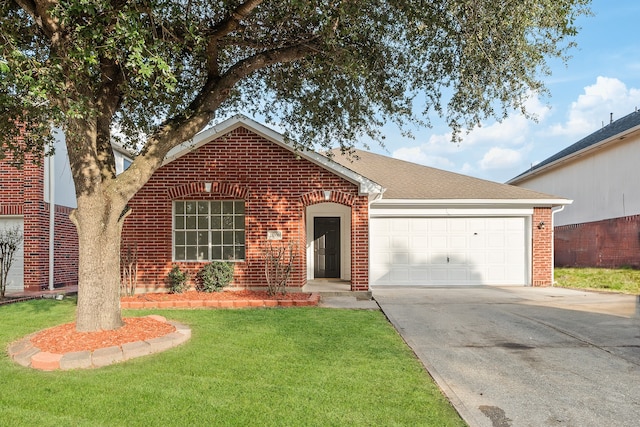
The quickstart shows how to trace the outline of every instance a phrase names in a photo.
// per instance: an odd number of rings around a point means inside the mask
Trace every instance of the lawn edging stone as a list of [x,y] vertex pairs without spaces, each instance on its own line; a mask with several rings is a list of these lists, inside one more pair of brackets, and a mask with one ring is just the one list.
[[36,334],[31,334],[11,344],[8,349],[8,355],[15,362],[22,366],[44,371],[96,368],[164,351],[182,344],[191,338],[191,329],[186,325],[178,322],[165,320],[162,316],[149,315],[156,320],[165,322],[174,326],[175,330],[161,337],[98,349],[91,351],[79,351],[60,354],[41,351],[31,343],[31,338]]
[[267,299],[241,299],[233,300],[229,299],[225,300],[184,300],[162,301],[147,301],[143,302],[133,301],[121,301],[121,308],[124,309],[184,308],[226,309],[245,308],[286,307],[317,306],[321,298],[320,293],[310,293],[308,299],[300,300],[294,300],[285,298]]

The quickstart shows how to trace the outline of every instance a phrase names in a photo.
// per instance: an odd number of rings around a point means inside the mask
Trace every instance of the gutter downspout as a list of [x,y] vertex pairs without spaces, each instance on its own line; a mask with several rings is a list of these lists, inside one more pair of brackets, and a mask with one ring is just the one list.
[[55,162],[54,155],[50,155],[48,159],[49,171],[49,176],[48,189],[50,213],[49,220],[49,269],[48,276],[49,290],[54,291],[54,249],[55,227],[55,179],[54,166]]
[[552,216],[551,214],[552,219],[551,230],[551,269],[552,273],[551,282],[551,286],[555,286],[555,268],[554,270],[555,264],[555,214],[561,212],[565,209],[566,205],[562,205],[556,210],[551,210]]

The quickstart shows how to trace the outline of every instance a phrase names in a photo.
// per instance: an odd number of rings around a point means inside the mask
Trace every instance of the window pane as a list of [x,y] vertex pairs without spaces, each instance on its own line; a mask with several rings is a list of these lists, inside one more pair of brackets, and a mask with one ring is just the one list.
[[194,216],[187,216],[186,219],[186,229],[196,229],[196,217]]
[[208,246],[199,246],[198,249],[198,260],[207,260],[209,259],[209,255]]
[[239,245],[244,245],[245,241],[245,235],[244,231],[236,231],[235,234],[235,240],[234,242],[236,245],[241,244]]
[[194,247],[197,243],[197,232],[186,232],[186,244],[189,245],[194,245]]
[[222,247],[223,251],[223,259],[226,260],[230,260],[234,259],[235,255],[233,246],[224,246]]
[[175,246],[176,245],[184,245],[185,243],[185,233],[183,232],[175,232],[174,237]]
[[214,216],[216,217],[211,217],[211,228],[212,230],[221,229],[221,218],[218,216]]
[[238,214],[244,214],[245,210],[245,206],[244,201],[236,201],[235,204],[235,213]]
[[245,255],[244,246],[236,246],[235,249],[235,259],[238,260],[243,260],[245,259]]
[[175,213],[177,214],[181,214],[184,213],[184,202],[180,201],[178,202],[174,202],[175,209]]
[[189,260],[197,260],[197,252],[196,247],[187,247],[186,250],[186,259]]
[[185,228],[185,224],[184,217],[182,216],[176,216],[175,219],[175,229],[183,229]]
[[198,216],[198,229],[205,230],[209,228],[208,221],[208,217],[206,216]]
[[244,229],[245,227],[245,220],[244,216],[236,216],[235,219],[235,229]]
[[208,214],[209,210],[209,202],[198,202],[198,214]]
[[189,201],[185,202],[185,212],[188,214],[195,214],[196,212],[196,202],[192,201]]
[[221,260],[222,258],[222,247],[218,246],[216,246],[211,248],[211,259],[214,260]]
[[217,202],[211,202],[211,213],[213,214],[217,214],[221,213],[221,202],[215,201]]
[[208,231],[200,231],[196,234],[198,234],[198,245],[208,245],[208,235],[209,235]]
[[224,216],[223,219],[223,229],[233,229],[233,216]]
[[227,245],[235,243],[233,241],[233,236],[234,232],[232,231],[223,231],[223,244]]
[[185,260],[185,248],[183,247],[176,247],[175,252],[175,259],[178,260]]
[[222,243],[222,232],[218,231],[212,231],[211,234],[211,241],[212,245],[221,245]]
[[232,214],[233,212],[233,210],[234,202],[230,201],[223,201],[222,204],[222,213],[227,214]]

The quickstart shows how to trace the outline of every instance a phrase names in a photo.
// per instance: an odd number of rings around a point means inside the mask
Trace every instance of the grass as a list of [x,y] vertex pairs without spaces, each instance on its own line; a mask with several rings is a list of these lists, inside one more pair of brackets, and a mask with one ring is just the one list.
[[571,288],[589,289],[594,290],[619,292],[629,294],[640,294],[640,270],[628,268],[611,269],[603,268],[555,268],[555,276],[556,286]]
[[[220,426],[362,426],[367,425],[460,426],[464,423],[392,327],[380,312],[313,308],[289,309],[152,311],[188,325],[192,328],[192,338],[184,345],[162,353],[95,370],[39,372],[14,364],[6,355],[0,356],[0,425],[85,426],[215,425]],[[0,307],[0,341],[4,349],[12,341],[37,330],[73,320],[75,305],[72,299],[60,301],[40,300]],[[124,316],[146,315],[151,311],[129,311]]]

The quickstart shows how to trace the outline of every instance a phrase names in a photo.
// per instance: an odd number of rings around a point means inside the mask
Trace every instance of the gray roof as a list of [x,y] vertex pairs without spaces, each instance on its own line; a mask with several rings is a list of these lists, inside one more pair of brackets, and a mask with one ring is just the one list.
[[564,149],[534,166],[526,171],[510,180],[509,182],[515,181],[522,177],[557,161],[581,151],[640,125],[640,111],[636,111],[613,122]]
[[472,199],[476,200],[485,199],[516,200],[521,199],[534,200],[558,200],[558,197],[510,185],[498,183],[421,165],[361,150],[355,150],[352,156],[342,155],[339,149],[335,149],[331,151],[334,161],[355,172],[376,182],[386,188],[383,199],[422,199],[426,200],[441,199]]

